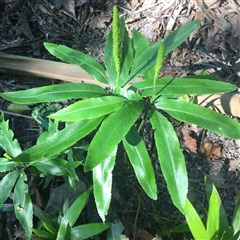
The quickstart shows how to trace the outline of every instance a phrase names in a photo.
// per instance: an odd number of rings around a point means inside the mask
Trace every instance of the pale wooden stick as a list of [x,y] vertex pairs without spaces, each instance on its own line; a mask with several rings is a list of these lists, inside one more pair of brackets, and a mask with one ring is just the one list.
[[213,110],[218,111],[225,114],[234,116],[239,117],[240,117],[240,94],[238,93],[224,93],[222,94],[211,94],[201,95],[197,96],[197,103],[203,106],[212,108]]
[[60,62],[56,62],[47,60],[37,59],[15,55],[8,54],[0,52],[0,72],[7,73],[11,73],[25,75],[29,75],[37,77],[49,78],[78,83],[83,81],[91,84],[95,84],[100,86],[104,88],[108,86],[107,85],[94,80],[83,70],[78,66]]

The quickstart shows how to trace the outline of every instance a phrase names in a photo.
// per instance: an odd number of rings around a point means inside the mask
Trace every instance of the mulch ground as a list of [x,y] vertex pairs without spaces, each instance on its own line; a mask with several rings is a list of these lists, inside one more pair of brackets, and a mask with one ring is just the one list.
[[[24,1],[0,0],[0,51],[13,54],[43,59],[56,60],[43,48],[43,42],[52,42],[65,45],[86,53],[102,63],[105,37],[111,27],[112,13],[112,7],[117,3],[121,15],[125,18],[126,25],[129,32],[134,28],[144,34],[152,44],[159,40],[178,27],[192,20],[197,19],[202,20],[201,27],[192,34],[189,39],[167,56],[161,76],[184,76],[188,74],[197,74],[204,70],[213,74],[221,80],[240,86],[240,4],[233,0],[223,1],[203,1],[171,0],[167,1],[161,0],[121,0],[117,1],[91,0],[74,0]],[[222,137],[193,125],[179,122],[172,120],[182,146],[185,156],[189,179],[189,198],[199,212],[204,216],[203,206],[207,207],[204,185],[204,175],[209,176],[216,186],[221,197],[230,220],[232,216],[235,202],[235,195],[234,188],[240,189],[240,140],[233,140]],[[161,233],[164,239],[191,239],[191,234],[169,235],[164,231],[184,222],[184,218],[172,204],[158,161],[155,150],[151,154],[157,180],[159,199],[155,201],[149,199],[140,187],[134,175],[133,169],[123,161],[120,153],[113,175],[113,198],[108,218],[112,221],[119,219],[124,227],[123,234],[132,240],[132,231],[140,196],[141,202],[137,226],[139,230],[138,239],[148,240]],[[5,117],[10,120],[10,126],[24,149],[31,147],[35,142],[39,134],[39,129],[35,121],[9,113],[5,113]],[[12,91],[53,84],[60,81],[15,75],[13,71],[12,75],[0,73],[0,92]],[[14,215],[9,213],[0,214],[0,239],[10,239],[10,236],[22,231]],[[84,218],[86,222],[100,221],[94,205],[93,198],[89,200]],[[47,193],[43,191],[40,184],[39,189],[43,199],[43,208],[49,205],[51,190]],[[143,129],[144,137],[147,144],[151,145],[149,124],[146,124]],[[214,146],[208,155],[201,154],[200,148],[210,143]],[[81,189],[91,184],[91,175],[82,176],[83,182]],[[7,111],[9,103],[0,98],[1,110]],[[52,185],[52,189],[63,182],[56,180]],[[235,116],[228,116],[235,119],[240,120]],[[0,148],[0,157],[3,153]],[[58,198],[54,194],[52,198]]]

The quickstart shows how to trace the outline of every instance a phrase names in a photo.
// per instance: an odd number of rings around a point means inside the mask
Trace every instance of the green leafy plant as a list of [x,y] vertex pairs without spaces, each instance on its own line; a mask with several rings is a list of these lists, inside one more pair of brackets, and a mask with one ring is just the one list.
[[[61,218],[50,216],[42,211],[40,208],[33,204],[29,193],[28,176],[35,168],[34,173],[38,172],[44,175],[66,176],[70,185],[74,188],[74,181],[79,179],[78,178],[74,170],[82,161],[67,161],[59,158],[46,159],[40,162],[36,162],[32,164],[28,164],[20,162],[16,163],[11,158],[21,153],[22,151],[17,140],[13,140],[13,132],[8,129],[8,121],[4,121],[2,113],[0,120],[0,135],[1,133],[0,143],[1,147],[6,151],[5,158],[0,158],[0,172],[5,174],[0,183],[1,194],[0,197],[0,202],[1,210],[6,211],[10,211],[14,210],[17,218],[22,225],[29,239],[32,235],[32,231],[39,237],[47,239],[86,239],[98,234],[107,229],[112,225],[109,223],[94,223],[75,226],[74,225],[82,210],[88,201],[89,195],[92,191],[92,187],[78,197],[68,209],[65,209],[64,216],[60,216]],[[33,216],[34,214],[41,220],[43,229],[33,229]],[[13,197],[13,204],[4,204],[11,192],[14,188]],[[56,125],[49,123],[49,131],[53,133],[56,131]],[[46,132],[44,132],[39,138],[39,139],[43,138]],[[58,218],[61,221],[58,223]]]
[[[8,126],[8,121],[4,121],[4,116],[3,113],[0,117],[0,145],[5,151],[4,157],[0,157],[0,173],[4,174],[0,182],[0,187],[1,191],[0,198],[0,204],[4,209],[4,204],[13,189],[13,205],[16,216],[22,225],[29,239],[32,233],[33,205],[29,192],[28,177],[32,173],[50,177],[53,176],[66,176],[70,185],[74,188],[75,186],[74,181],[79,180],[74,170],[83,162],[81,161],[72,161],[68,157],[68,162],[62,157],[53,155],[51,159],[46,158],[41,161],[29,163],[19,161],[17,162],[13,161],[13,158],[19,155],[22,151],[18,142],[15,138],[13,141],[13,133]],[[54,134],[57,129],[57,124],[50,123],[48,135]],[[42,139],[46,139],[45,132],[39,137],[39,143]]]
[[184,224],[177,226],[170,231],[173,232],[186,232],[190,231],[196,240],[199,239],[220,239],[224,240],[233,239],[239,239],[240,235],[240,191],[237,189],[235,189],[236,193],[236,200],[233,217],[232,219],[232,223],[230,224],[220,197],[215,187],[209,178],[205,177],[205,185],[206,189],[207,197],[209,204],[208,211],[206,219],[202,220],[189,200],[187,200],[186,208],[185,213],[187,224]]
[[71,206],[63,211],[63,216],[59,217],[60,216],[52,216],[44,212],[38,207],[34,204],[35,215],[41,220],[41,224],[39,225],[38,229],[33,229],[33,232],[39,237],[46,239],[56,239],[60,240],[71,239],[87,239],[101,233],[107,229],[111,227],[111,223],[92,223],[75,226],[74,225],[84,207],[88,201],[89,195],[92,191],[92,188],[90,188],[77,198]]
[[[161,167],[173,204],[184,214],[186,210],[188,184],[187,173],[184,158],[177,136],[171,123],[168,119],[168,115],[178,120],[192,123],[224,136],[236,139],[240,139],[240,132],[235,130],[240,126],[238,122],[213,111],[190,102],[179,100],[181,95],[227,92],[237,90],[235,85],[214,80],[209,76],[178,78],[158,78],[158,73],[161,68],[165,56],[184,41],[200,25],[199,21],[190,22],[169,34],[165,39],[161,40],[150,46],[148,41],[139,31],[133,30],[131,40],[125,27],[123,18],[119,19],[116,7],[114,7],[114,22],[106,40],[104,67],[90,57],[85,54],[62,45],[50,43],[43,44],[51,54],[62,60],[80,66],[95,80],[97,85],[85,83],[73,83],[36,88],[22,91],[5,93],[0,94],[4,99],[21,104],[49,102],[70,99],[80,99],[66,108],[48,116],[49,118],[69,123],[64,129],[49,135],[47,139],[24,151],[11,154],[11,159],[4,158],[5,164],[25,164],[36,165],[46,163],[54,156],[58,155],[97,128],[97,131],[89,145],[84,167],[85,172],[92,170],[94,195],[99,215],[104,222],[111,200],[112,176],[119,144],[122,143],[140,184],[148,196],[153,199],[157,200],[157,190],[156,181],[149,153],[141,136],[141,130],[144,123],[149,120],[154,131],[154,138]],[[105,83],[110,90],[101,88],[97,82]],[[143,74],[141,81],[133,83],[134,78]],[[142,120],[139,125],[137,120]],[[59,162],[55,162],[57,167]]]

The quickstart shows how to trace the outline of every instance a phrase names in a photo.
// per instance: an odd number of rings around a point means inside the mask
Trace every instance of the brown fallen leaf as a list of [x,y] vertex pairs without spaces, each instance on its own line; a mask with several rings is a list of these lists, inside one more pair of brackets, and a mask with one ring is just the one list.
[[96,16],[92,18],[90,25],[90,28],[94,30],[95,29],[105,29],[106,27],[106,23],[110,22],[111,16],[109,15],[103,16],[105,15],[96,15]]
[[139,5],[139,1],[137,0],[132,0],[131,2],[131,6],[133,9],[137,7]]
[[[143,240],[151,240],[155,237],[154,236],[145,230],[143,229],[137,229],[139,230],[135,230],[135,238],[137,239],[139,238]],[[132,232],[132,233],[134,237],[134,229]]]
[[198,0],[196,0],[196,2],[201,11],[203,12],[205,17],[210,21],[213,21],[214,19],[214,26],[217,26],[222,32],[227,31],[229,31],[231,28],[231,24],[222,16],[217,14],[211,10],[207,8],[206,4],[203,1],[202,3]]
[[214,144],[210,155],[208,158],[211,159],[216,159],[220,157],[221,155],[221,146],[218,144]]
[[240,166],[240,159],[236,159],[234,160],[230,160],[229,163],[229,167],[228,171],[232,171],[236,169]]
[[212,151],[213,147],[213,143],[210,141],[204,141],[200,147],[200,149],[199,149],[201,154],[205,156],[205,157],[209,157]]
[[233,35],[237,38],[239,38],[240,36],[240,10],[238,5],[234,2],[230,3],[229,5],[231,9],[229,12],[230,14],[229,18],[229,22],[232,26],[232,35]]
[[189,131],[190,133],[189,129],[183,128],[182,131],[183,138],[184,142],[183,141],[184,149],[187,151],[191,153],[192,153],[196,154],[197,152],[197,140],[194,138],[190,136]]
[[200,147],[199,151],[201,151],[199,152],[207,158],[210,159],[215,159],[220,157],[221,153],[221,146],[218,144],[214,144],[210,141],[204,141]]

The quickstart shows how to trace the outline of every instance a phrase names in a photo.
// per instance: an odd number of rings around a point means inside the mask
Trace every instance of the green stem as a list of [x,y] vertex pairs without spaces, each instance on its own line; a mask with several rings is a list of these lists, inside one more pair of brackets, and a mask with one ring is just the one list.
[[141,202],[140,196],[138,192],[135,188],[130,185],[130,186],[134,191],[136,194],[138,199],[138,203],[137,210],[134,223],[133,235],[133,239],[136,240],[136,235],[137,223],[140,210]]
[[151,105],[149,105],[146,110],[140,124],[137,130],[138,132],[139,134],[145,122],[148,115],[150,108],[151,110]]
[[154,76],[153,87],[152,98],[152,102],[153,100],[155,95],[156,87],[156,81],[157,77]]

